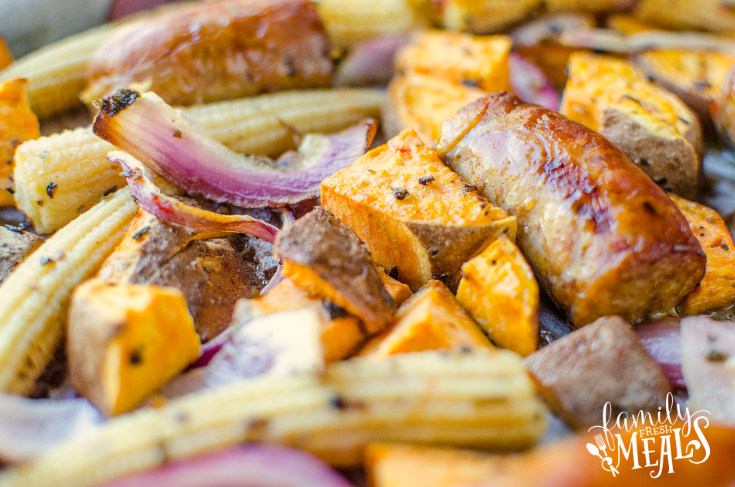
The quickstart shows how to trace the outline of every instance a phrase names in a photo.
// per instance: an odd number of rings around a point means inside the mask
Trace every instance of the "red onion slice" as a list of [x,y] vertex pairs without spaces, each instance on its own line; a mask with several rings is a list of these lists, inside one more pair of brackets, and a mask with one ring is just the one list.
[[7,394],[0,394],[0,461],[12,463],[20,462],[36,456],[49,448],[93,429],[103,421],[98,411],[84,398],[60,400],[33,399]]
[[208,359],[205,366],[193,369],[176,377],[164,386],[160,392],[162,396],[171,399],[203,389],[220,386],[265,375],[274,376],[285,376],[296,373],[321,373],[325,367],[321,335],[321,317],[315,309],[307,308],[280,312],[257,317],[249,321],[243,320],[239,322],[240,308],[247,305],[247,300],[240,300],[234,314],[236,323],[229,334]]
[[154,470],[137,474],[107,484],[103,487],[294,487],[354,487],[349,482],[323,462],[312,455],[305,452],[276,445],[248,445],[225,451],[172,463]]
[[584,48],[602,51],[625,53],[631,53],[655,49],[711,50],[728,53],[735,52],[735,42],[719,36],[695,32],[673,32],[654,30],[628,35],[624,35],[612,29],[588,29],[565,32],[558,38],[561,44],[571,47]]
[[554,111],[558,111],[561,103],[561,98],[550,79],[546,75],[536,64],[516,53],[511,53],[509,59],[509,65],[510,83],[513,91],[521,100],[525,102],[539,105]]
[[560,36],[564,33],[590,29],[594,27],[594,18],[589,15],[581,13],[563,13],[549,15],[533,20],[524,23],[510,32],[510,36],[514,46],[529,46],[546,43],[557,42]]
[[153,93],[140,94],[131,90],[119,90],[116,94],[98,101],[100,109],[94,123],[94,133],[136,158],[154,172],[188,193],[222,203],[227,202],[237,206],[253,208],[282,206],[319,196],[321,181],[346,167],[366,152],[376,132],[375,120],[367,119],[341,132],[328,135],[308,134],[300,145],[298,155],[300,160],[288,163],[294,170],[282,171],[269,159],[237,154],[205,134],[183,116],[181,112],[168,105]]
[[394,74],[394,58],[397,51],[408,42],[410,36],[406,33],[393,34],[372,38],[359,43],[351,48],[350,52],[340,65],[336,73],[336,85],[341,86],[386,86]]
[[160,190],[146,174],[146,167],[139,161],[130,155],[120,151],[109,152],[107,157],[110,162],[118,164],[123,168],[131,193],[142,208],[157,217],[170,223],[186,226],[198,231],[213,231],[242,233],[254,236],[273,243],[278,230],[275,226],[247,215],[223,215],[189,205],[173,197],[162,194]]
[[674,318],[668,318],[641,323],[635,327],[635,331],[641,344],[660,366],[672,386],[679,388],[686,388],[681,365],[681,340],[679,320]]

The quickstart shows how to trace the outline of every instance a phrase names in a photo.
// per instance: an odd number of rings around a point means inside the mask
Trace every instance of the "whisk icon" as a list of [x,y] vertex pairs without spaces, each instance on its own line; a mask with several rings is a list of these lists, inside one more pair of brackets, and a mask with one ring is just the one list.
[[[613,475],[614,478],[619,472],[612,464],[612,458],[607,455],[606,449],[606,445],[602,435],[596,435],[595,439],[597,446],[587,442],[586,446],[589,452],[593,455],[599,457],[602,461],[602,468],[607,471],[610,471]],[[604,455],[604,456],[600,453],[600,449]],[[609,468],[605,468],[607,464]]]

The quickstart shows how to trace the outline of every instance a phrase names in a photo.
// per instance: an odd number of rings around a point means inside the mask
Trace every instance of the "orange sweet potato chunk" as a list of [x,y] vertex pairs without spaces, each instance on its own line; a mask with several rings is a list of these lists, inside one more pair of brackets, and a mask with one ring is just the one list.
[[492,349],[492,344],[476,324],[459,304],[443,283],[434,279],[405,302],[397,312],[396,321],[391,328],[369,341],[359,356],[384,357],[401,353],[458,348],[475,349],[479,348]]
[[4,37],[0,34],[0,70],[1,70],[10,65],[14,61],[14,57]]
[[[623,458],[619,466],[620,475],[615,477],[608,471],[602,469],[600,457],[589,454],[587,443],[596,444],[594,436],[600,433],[598,429],[548,443],[520,454],[506,455],[493,455],[462,450],[433,448],[413,445],[385,444],[369,444],[365,451],[364,464],[371,487],[441,487],[474,486],[534,487],[545,486],[585,487],[644,487],[657,484],[651,480],[651,468],[633,468],[633,459]],[[709,447],[710,455],[706,462],[698,464],[688,461],[674,461],[675,473],[662,475],[660,485],[670,487],[695,486],[724,487],[732,485],[735,473],[731,466],[732,452],[735,448],[735,429],[719,424],[712,424],[704,431]],[[624,445],[630,445],[631,438],[635,433],[640,465],[644,462],[640,432],[635,429],[629,432],[617,428],[612,432],[620,435]],[[684,425],[680,422],[671,427],[679,429]],[[696,462],[705,456],[700,450]],[[656,436],[659,449],[662,441]]]
[[348,315],[343,311],[330,303],[314,297],[310,297],[308,293],[299,287],[291,280],[286,278],[269,292],[261,297],[247,301],[248,313],[252,317],[308,307],[312,307],[319,310],[322,319],[321,336],[324,353],[325,362],[330,363],[346,358],[361,344],[366,335],[361,322],[358,318]]
[[682,315],[696,315],[709,313],[729,306],[735,302],[735,246],[724,221],[716,211],[707,207],[670,194],[669,195],[688,221],[692,232],[699,242],[707,258],[705,274],[702,280],[694,290],[684,297],[677,307],[678,312]]
[[323,181],[321,189],[322,204],[353,229],[358,236],[370,249],[374,262],[385,269],[396,267],[398,280],[407,284],[414,292],[434,278],[442,279],[452,291],[459,283],[461,264],[481,251],[493,240],[503,234],[515,241],[516,226],[515,219],[479,195],[475,188],[464,183],[459,176],[444,165],[434,152],[423,144],[414,131],[409,129],[396,136],[387,143],[370,151],[348,167]]
[[390,138],[406,128],[413,128],[427,145],[433,146],[438,139],[441,123],[449,119],[462,107],[488,93],[499,91],[510,91],[508,59],[511,45],[510,37],[504,35],[488,36],[476,36],[454,32],[433,30],[419,33],[397,53],[395,63],[398,73],[390,83],[387,100],[383,110],[383,131]]
[[78,391],[108,417],[130,411],[198,357],[200,349],[200,341],[182,293],[176,288],[134,284],[108,285],[94,278],[77,288],[73,296],[69,314],[67,350],[71,382]]
[[40,134],[39,122],[36,116],[31,112],[27,96],[28,80],[21,78],[13,78],[0,84],[0,188],[6,189],[12,187],[13,161],[16,147],[25,141],[38,138]]
[[380,268],[378,268],[378,271],[382,280],[386,290],[393,300],[396,306],[400,306],[405,301],[413,294],[409,286],[393,278]]
[[416,34],[411,42],[402,48],[396,55],[395,66],[397,70],[405,72],[414,72],[446,79],[457,83],[476,87],[487,92],[510,91],[508,59],[511,47],[511,39],[506,35],[478,36],[449,31],[431,30]]
[[457,299],[488,334],[495,343],[525,356],[534,352],[538,347],[538,314],[539,288],[529,265],[516,245],[504,236],[492,242],[481,254],[462,265],[462,276],[457,293]]
[[405,74],[397,74],[392,80],[388,87],[388,95],[382,111],[383,131],[388,137],[393,137],[406,128],[411,128],[415,130],[423,142],[432,147],[438,140],[442,123],[454,116],[457,111],[462,107],[487,94],[483,90],[444,79],[413,72]]

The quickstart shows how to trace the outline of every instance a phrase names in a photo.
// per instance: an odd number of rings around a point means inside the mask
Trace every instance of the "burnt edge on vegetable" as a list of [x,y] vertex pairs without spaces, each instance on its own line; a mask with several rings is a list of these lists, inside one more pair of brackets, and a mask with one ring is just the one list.
[[135,90],[125,89],[119,89],[112,95],[95,101],[93,105],[98,108],[110,117],[114,117],[122,111],[134,103],[141,94]]

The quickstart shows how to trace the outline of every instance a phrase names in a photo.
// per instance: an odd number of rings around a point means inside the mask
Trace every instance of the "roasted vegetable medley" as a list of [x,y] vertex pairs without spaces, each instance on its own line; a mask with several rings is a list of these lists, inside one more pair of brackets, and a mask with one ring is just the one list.
[[735,486],[735,243],[735,8],[725,0],[209,0],[170,4],[71,36],[16,60],[0,41],[0,273],[0,487],[95,486],[401,487],[675,485]]

